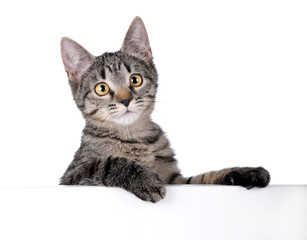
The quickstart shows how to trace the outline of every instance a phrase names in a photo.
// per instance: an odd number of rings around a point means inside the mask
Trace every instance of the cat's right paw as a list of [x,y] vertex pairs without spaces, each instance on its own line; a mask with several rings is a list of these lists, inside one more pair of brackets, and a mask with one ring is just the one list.
[[145,201],[149,201],[155,203],[164,198],[166,194],[166,190],[163,182],[159,177],[158,175],[154,175],[149,177],[149,178],[139,182],[137,187],[135,188],[133,192],[136,196]]

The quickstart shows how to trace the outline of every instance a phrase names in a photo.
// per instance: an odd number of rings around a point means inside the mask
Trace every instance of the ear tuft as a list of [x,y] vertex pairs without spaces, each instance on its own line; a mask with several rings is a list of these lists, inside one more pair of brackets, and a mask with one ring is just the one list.
[[135,17],[130,26],[126,34],[122,47],[121,46],[121,51],[132,55],[140,58],[146,62],[150,62],[152,59],[152,53],[147,32],[144,24],[141,18],[139,17]]
[[61,54],[64,66],[70,80],[79,81],[80,81],[79,77],[86,69],[86,68],[90,66],[95,57],[80,45],[78,43],[67,37],[63,37],[61,40]]

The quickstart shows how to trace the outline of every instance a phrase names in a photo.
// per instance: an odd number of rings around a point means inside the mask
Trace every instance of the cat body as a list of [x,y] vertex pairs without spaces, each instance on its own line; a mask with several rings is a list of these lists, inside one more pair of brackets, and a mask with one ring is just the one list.
[[255,187],[264,187],[269,184],[270,175],[263,167],[253,168],[231,168],[210,172],[187,178],[183,177],[177,165],[175,155],[165,134],[161,128],[151,120],[150,116],[153,111],[158,84],[158,75],[153,60],[147,32],[141,19],[137,16],[131,23],[120,51],[113,53],[105,53],[101,56],[95,57],[77,43],[68,38],[63,38],[61,42],[61,50],[64,66],[67,73],[75,102],[85,118],[86,123],[82,136],[80,147],[76,153],[72,162],[60,180],[62,185],[81,185],[110,186],[121,187],[133,193],[138,197],[146,201],[157,202],[165,196],[165,184],[211,184],[240,185],[248,188]]

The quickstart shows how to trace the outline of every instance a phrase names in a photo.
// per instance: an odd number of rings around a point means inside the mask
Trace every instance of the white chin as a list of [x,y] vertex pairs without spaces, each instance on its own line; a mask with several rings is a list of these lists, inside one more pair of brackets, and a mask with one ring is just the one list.
[[136,121],[138,119],[139,115],[138,113],[132,112],[128,112],[119,117],[112,119],[112,121],[118,124],[123,125],[129,125]]

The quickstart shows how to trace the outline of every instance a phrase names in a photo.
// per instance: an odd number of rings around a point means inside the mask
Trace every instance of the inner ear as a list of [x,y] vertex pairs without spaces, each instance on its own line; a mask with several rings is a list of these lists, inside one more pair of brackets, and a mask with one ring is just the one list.
[[80,81],[80,76],[91,64],[95,58],[95,57],[79,44],[71,39],[64,36],[61,40],[61,54],[65,70],[71,80]]
[[147,62],[150,62],[152,59],[152,53],[151,49],[147,32],[144,24],[141,18],[140,17],[136,17],[132,22],[126,34],[122,47],[121,46],[121,51],[132,55],[138,57]]

